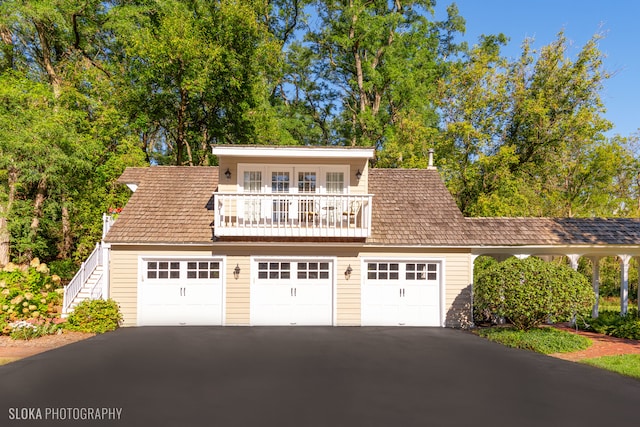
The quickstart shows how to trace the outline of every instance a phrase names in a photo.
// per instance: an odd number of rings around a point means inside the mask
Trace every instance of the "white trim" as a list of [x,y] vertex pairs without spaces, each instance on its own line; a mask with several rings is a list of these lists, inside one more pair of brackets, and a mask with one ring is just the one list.
[[[362,294],[362,290],[367,280],[367,263],[388,263],[392,262],[399,263],[438,263],[440,266],[438,281],[439,299],[438,305],[439,313],[439,327],[445,327],[446,323],[446,257],[431,257],[426,254],[423,256],[418,256],[414,255],[408,256],[383,256],[379,257],[373,256],[360,257],[360,276],[361,280],[360,284],[361,290],[360,302],[361,306],[361,316],[360,321],[362,325],[362,309],[363,303]],[[398,282],[403,281],[400,278]]]
[[329,158],[352,159],[372,159],[376,153],[374,148],[329,147],[295,147],[273,146],[212,146],[212,154],[219,156],[252,157],[269,157],[292,158]]
[[[262,175],[261,189],[260,194],[278,194],[272,192],[272,172],[290,172],[289,190],[288,194],[300,194],[298,190],[298,172],[316,172],[316,192],[308,194],[327,194],[326,187],[326,174],[329,172],[341,172],[344,176],[344,185],[342,194],[350,194],[350,165],[312,164],[266,164],[244,163],[237,163],[237,191],[240,193],[245,193],[244,186],[244,172],[260,171]],[[221,194],[217,190],[214,194]]]
[[[141,327],[140,308],[141,304],[140,295],[140,287],[144,282],[146,278],[146,262],[155,261],[170,261],[182,262],[195,261],[220,262],[220,275],[218,279],[213,279],[220,282],[221,290],[221,325],[226,326],[226,297],[227,277],[226,273],[227,259],[227,255],[204,255],[200,256],[194,255],[180,255],[174,256],[168,255],[138,254],[138,272],[136,284],[136,325]],[[184,277],[177,279],[150,279],[155,281],[162,280],[175,283],[181,280],[195,280]],[[179,272],[183,273],[183,267],[181,263]]]
[[110,261],[111,245],[106,243],[102,243],[103,257],[103,275],[102,294],[102,298],[106,300],[109,299],[110,293],[110,276],[111,278],[110,269],[111,263]]
[[[331,273],[331,290],[332,294],[331,303],[331,326],[337,326],[337,269],[338,257],[332,256],[292,256],[252,255],[249,257],[250,267],[250,287],[249,310],[249,325],[254,327],[252,316],[254,304],[254,300],[251,296],[252,290],[258,277],[258,262],[288,262],[293,264],[295,262],[328,262],[332,264]],[[295,279],[291,276],[290,280]]]

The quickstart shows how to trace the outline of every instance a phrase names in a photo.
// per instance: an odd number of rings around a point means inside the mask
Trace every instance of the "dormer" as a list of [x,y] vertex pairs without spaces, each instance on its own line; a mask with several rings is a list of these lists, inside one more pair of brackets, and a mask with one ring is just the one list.
[[373,148],[321,147],[234,146],[214,146],[213,153],[219,158],[219,185],[216,194],[214,233],[218,236],[326,237],[344,237],[365,238],[370,236],[371,196],[368,192],[368,162],[374,155]]

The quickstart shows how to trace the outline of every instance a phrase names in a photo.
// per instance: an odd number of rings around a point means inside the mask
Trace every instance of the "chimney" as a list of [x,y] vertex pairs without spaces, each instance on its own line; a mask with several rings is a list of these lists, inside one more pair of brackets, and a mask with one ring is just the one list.
[[426,169],[433,170],[437,169],[434,165],[434,148],[433,150],[432,148],[428,150],[428,168]]

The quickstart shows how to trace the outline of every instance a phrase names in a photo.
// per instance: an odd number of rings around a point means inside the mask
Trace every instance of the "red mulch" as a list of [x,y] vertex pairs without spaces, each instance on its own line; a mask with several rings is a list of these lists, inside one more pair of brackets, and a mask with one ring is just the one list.
[[95,334],[65,331],[64,333],[54,335],[50,335],[30,340],[14,340],[7,336],[0,336],[0,359],[17,359],[30,356],[59,347],[73,343],[94,336]]

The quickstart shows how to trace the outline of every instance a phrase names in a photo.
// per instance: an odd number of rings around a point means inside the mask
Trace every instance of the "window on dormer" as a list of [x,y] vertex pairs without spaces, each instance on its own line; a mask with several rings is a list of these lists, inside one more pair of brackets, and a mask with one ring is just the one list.
[[290,173],[285,171],[273,171],[272,174],[272,184],[271,188],[273,193],[288,193],[290,186]]
[[316,193],[316,185],[317,181],[316,176],[316,172],[298,172],[298,193]]
[[244,171],[244,181],[243,183],[244,187],[244,191],[247,192],[257,193],[261,192],[262,182],[262,171]]
[[326,193],[336,193],[343,194],[345,185],[344,180],[344,172],[326,172]]

